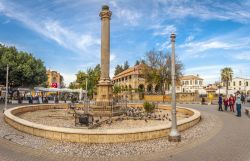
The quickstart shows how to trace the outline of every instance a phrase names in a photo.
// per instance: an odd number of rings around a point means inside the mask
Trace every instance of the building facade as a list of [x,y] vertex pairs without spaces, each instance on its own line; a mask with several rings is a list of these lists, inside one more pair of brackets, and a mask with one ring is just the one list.
[[180,78],[180,82],[178,86],[177,84],[176,91],[178,93],[192,93],[197,92],[202,89],[204,89],[203,80],[203,79],[198,76],[200,75],[194,76],[196,75],[188,75],[184,76]]
[[114,86],[118,86],[123,90],[130,90],[139,89],[139,88],[143,90],[145,89],[145,81],[141,76],[143,67],[142,64],[139,64],[124,71],[113,77],[112,82],[113,82]]
[[47,76],[48,80],[47,78],[47,83],[46,83],[48,87],[56,88],[60,88],[64,86],[63,82],[63,78],[60,74],[60,73],[56,71],[49,70],[46,72]]
[[[233,81],[229,81],[229,90],[236,90],[247,93],[250,93],[250,79],[244,78],[236,77],[231,80]],[[224,88],[225,87],[225,83],[223,83]]]
[[[155,84],[148,84],[142,76],[142,72],[144,64],[139,64],[124,71],[113,77],[112,81],[114,85],[115,86],[119,86],[123,91],[139,89],[144,91],[147,93],[156,93],[160,92],[159,86]],[[185,92],[186,93],[191,93],[203,89],[203,79],[198,76],[191,75],[187,75],[180,78],[180,82],[177,83],[176,92],[179,93]],[[171,93],[171,88],[170,91],[166,91],[166,93]]]

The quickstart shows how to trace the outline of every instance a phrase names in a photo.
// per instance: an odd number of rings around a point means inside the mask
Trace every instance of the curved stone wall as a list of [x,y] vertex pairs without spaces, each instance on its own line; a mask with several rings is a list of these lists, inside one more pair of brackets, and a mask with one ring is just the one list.
[[[19,114],[32,111],[49,109],[60,108],[66,108],[68,104],[48,104],[44,105],[39,105],[21,106],[9,109],[4,112],[4,118],[7,123],[18,130],[26,133],[45,138],[57,140],[74,142],[93,143],[111,143],[130,142],[137,141],[154,139],[163,137],[168,136],[169,132],[170,132],[171,124],[160,125],[151,127],[144,128],[122,129],[88,129],[72,128],[68,128],[48,126],[31,122],[18,117]],[[178,111],[189,115],[190,117],[178,121],[178,130],[181,131],[185,130],[193,126],[199,122],[201,118],[200,112],[196,110],[191,109],[182,107],[178,107],[177,110]],[[163,106],[159,106],[159,108],[164,109],[171,109],[171,107]],[[137,104],[131,104],[130,106],[132,106]]]

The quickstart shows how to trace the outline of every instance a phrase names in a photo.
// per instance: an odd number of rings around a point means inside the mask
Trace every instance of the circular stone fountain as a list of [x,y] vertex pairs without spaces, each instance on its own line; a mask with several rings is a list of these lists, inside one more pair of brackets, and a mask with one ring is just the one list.
[[[168,136],[171,127],[171,123],[169,119],[153,120],[145,120],[125,119],[119,120],[114,117],[112,119],[112,124],[105,123],[98,127],[94,129],[90,129],[82,127],[76,127],[74,123],[74,117],[67,112],[68,104],[47,104],[43,105],[37,105],[21,106],[6,110],[4,113],[4,118],[7,123],[20,131],[31,134],[37,136],[57,140],[74,142],[95,143],[107,143],[130,142],[136,141],[153,139]],[[199,122],[201,117],[200,112],[192,109],[182,107],[178,107],[177,110],[178,127],[179,131],[185,130],[193,126]],[[170,113],[171,107],[163,105],[158,105],[158,113],[156,112],[157,116],[159,113],[170,116],[167,118],[171,118]],[[137,108],[141,108],[143,104],[128,104],[129,107]]]

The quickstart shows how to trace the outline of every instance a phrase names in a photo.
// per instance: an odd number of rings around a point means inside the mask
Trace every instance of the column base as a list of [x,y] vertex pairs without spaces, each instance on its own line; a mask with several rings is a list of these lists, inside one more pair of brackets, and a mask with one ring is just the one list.
[[169,137],[168,135],[168,140],[171,142],[180,142],[181,140],[181,136],[179,132],[175,129],[172,129],[170,132]]
[[168,141],[173,142],[181,142],[181,135],[177,135],[179,136],[168,136]]

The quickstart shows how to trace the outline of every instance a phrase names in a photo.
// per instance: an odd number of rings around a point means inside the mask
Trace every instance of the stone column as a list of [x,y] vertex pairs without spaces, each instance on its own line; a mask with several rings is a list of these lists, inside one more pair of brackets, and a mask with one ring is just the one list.
[[101,18],[101,76],[100,80],[103,81],[107,80],[110,81],[109,73],[110,63],[110,21],[112,13],[107,5],[104,5],[102,8],[102,10],[99,15]]
[[107,5],[103,5],[105,6],[102,6],[102,10],[99,15],[101,18],[101,75],[100,80],[98,84],[96,101],[98,106],[105,108],[108,106],[112,105],[112,83],[109,76],[110,62],[110,20],[112,13]]

